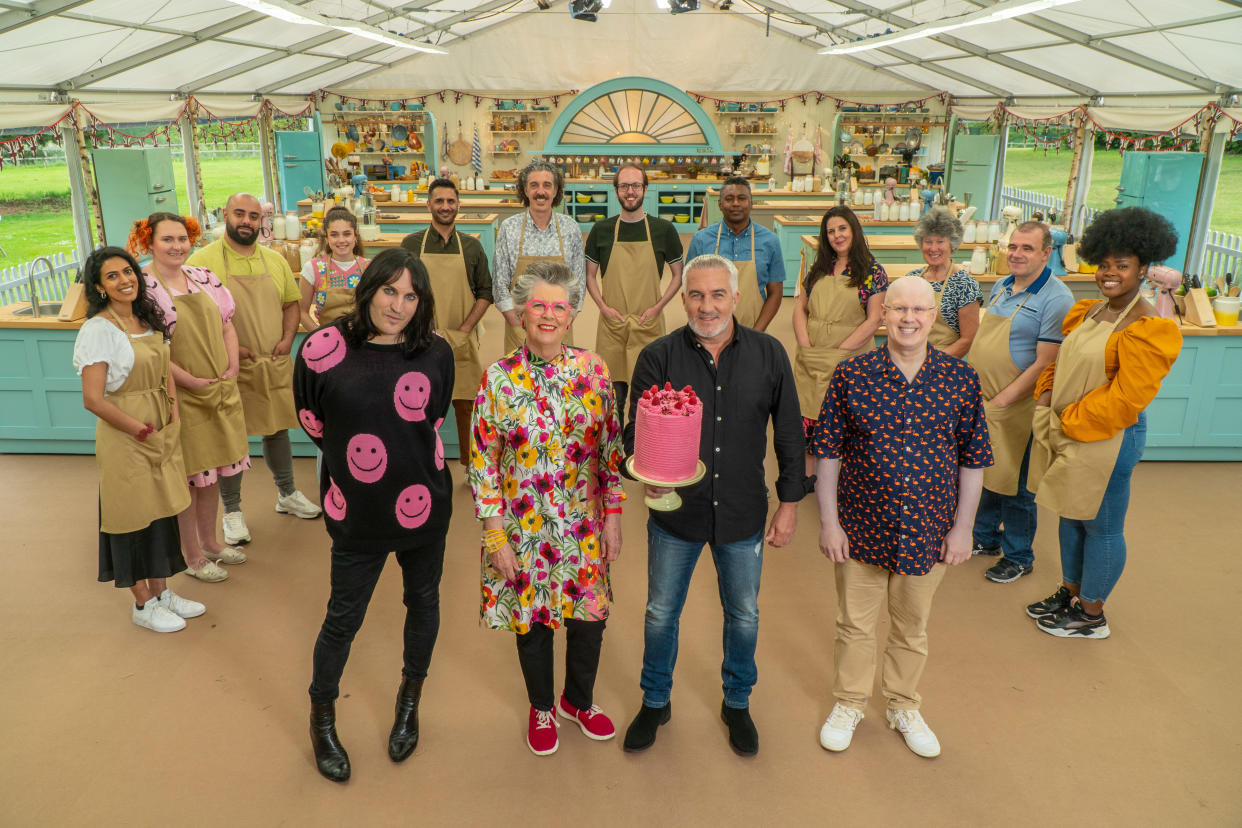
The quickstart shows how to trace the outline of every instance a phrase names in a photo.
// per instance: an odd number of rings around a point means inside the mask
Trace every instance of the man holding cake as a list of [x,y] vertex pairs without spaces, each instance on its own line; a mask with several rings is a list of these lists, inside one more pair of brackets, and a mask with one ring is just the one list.
[[[710,253],[691,260],[685,267],[682,297],[688,324],[652,343],[639,354],[634,369],[625,437],[626,454],[632,453],[635,476],[680,483],[680,474],[702,462],[706,470],[700,481],[679,489],[682,507],[670,512],[652,510],[648,523],[648,600],[646,608],[642,707],[626,732],[625,749],[635,752],[653,745],[659,725],[669,722],[679,620],[695,565],[705,544],[710,544],[724,612],[723,716],[734,751],[749,756],[758,751],[758,734],[748,710],[751,690],[757,679],[755,656],[758,627],[758,596],[764,542],[780,548],[791,540],[796,526],[796,506],[809,489],[802,458],[805,442],[791,366],[783,346],[773,337],[738,324],[734,316],[738,301],[738,269],[727,259]],[[764,469],[769,419],[780,473],[775,485],[780,502],[765,533],[769,494]],[[648,497],[659,497],[669,491],[648,484]],[[684,457],[684,446],[699,447]],[[652,425],[659,440],[647,436]]]
[[978,374],[967,363],[926,345],[938,305],[932,286],[919,276],[905,276],[890,283],[885,302],[886,345],[842,361],[835,369],[812,440],[817,466],[821,551],[833,562],[838,604],[834,658],[834,708],[819,732],[822,747],[835,752],[847,749],[872,693],[876,663],[876,632],[882,603],[888,607],[891,624],[885,649],[882,682],[888,725],[902,734],[909,749],[922,757],[939,756],[940,744],[921,716],[917,685],[927,658],[927,624],[933,597],[948,565],[956,565],[971,557],[971,531],[983,482],[983,468],[993,462]]

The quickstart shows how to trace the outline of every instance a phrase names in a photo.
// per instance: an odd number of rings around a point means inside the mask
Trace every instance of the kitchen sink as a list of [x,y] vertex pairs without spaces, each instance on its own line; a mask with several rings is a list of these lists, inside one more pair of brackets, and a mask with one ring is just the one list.
[[[61,303],[39,303],[39,309],[41,316],[55,316],[61,311]],[[15,316],[33,316],[33,309],[28,305],[11,312]]]

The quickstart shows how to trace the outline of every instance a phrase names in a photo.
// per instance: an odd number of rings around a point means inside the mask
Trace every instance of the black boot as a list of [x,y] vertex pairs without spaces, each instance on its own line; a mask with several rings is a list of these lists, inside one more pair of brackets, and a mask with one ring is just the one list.
[[390,734],[388,751],[391,759],[395,762],[400,762],[406,759],[416,748],[419,736],[418,707],[420,702],[423,680],[411,680],[403,677],[398,692],[395,707],[395,720]]
[[335,713],[334,702],[320,703],[312,702],[310,718],[310,732],[312,744],[318,770],[324,777],[337,782],[345,782],[350,778],[351,770],[348,755],[338,739],[335,727]]
[[671,701],[663,707],[659,708],[648,707],[644,704],[628,728],[624,738],[624,750],[631,752],[645,750],[653,744],[656,738],[658,727],[668,722],[671,717]]

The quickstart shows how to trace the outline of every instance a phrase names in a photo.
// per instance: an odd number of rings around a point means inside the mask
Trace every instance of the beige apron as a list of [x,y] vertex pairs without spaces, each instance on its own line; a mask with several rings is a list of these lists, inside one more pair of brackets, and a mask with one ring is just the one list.
[[[560,226],[554,213],[552,217],[552,223],[556,226],[560,251],[560,256],[532,256],[523,254],[525,226],[529,213],[525,213],[523,217],[522,227],[519,239],[518,256],[509,288],[511,292],[516,278],[524,273],[529,265],[538,261],[557,261],[565,263],[563,238],[561,236]],[[505,355],[511,353],[524,343],[525,333],[522,327],[509,325],[506,320],[504,340],[504,349]],[[567,330],[562,343],[572,346],[572,330]]]
[[226,252],[225,261],[226,284],[236,301],[234,324],[240,345],[249,349],[256,355],[254,360],[240,360],[238,385],[241,395],[247,434],[257,436],[267,436],[298,425],[292,391],[293,358],[287,354],[272,358],[271,354],[282,335],[283,305],[275,282],[266,269],[260,274],[234,275],[229,272]]
[[[192,475],[238,462],[249,454],[242,403],[235,378],[219,380],[201,389],[179,388],[179,405],[181,450],[187,474]],[[171,358],[178,366],[196,377],[217,379],[227,370],[228,362],[219,309],[212,297],[203,290],[175,296],[153,268],[152,273],[173,300],[177,318],[172,337]]]
[[[757,321],[765,301],[759,290],[755,252],[755,228],[752,221],[750,228],[751,232],[751,256],[749,261],[733,261],[738,274],[739,297],[735,314],[738,324],[752,328]],[[718,255],[724,222],[719,223],[714,253]]]
[[156,332],[146,336],[128,337],[134,352],[133,369],[120,388],[105,397],[124,412],[141,422],[150,424],[157,429],[141,442],[98,418],[96,432],[96,454],[100,477],[99,495],[102,533],[123,534],[145,529],[156,520],[179,514],[190,506],[190,496],[180,450],[180,423],[171,421],[171,405],[166,386],[169,375],[170,349],[160,333]]
[[[316,318],[320,326],[328,325],[351,312],[354,308],[355,292],[353,288],[326,287],[316,293],[323,293],[323,302],[321,306],[316,303]],[[329,255],[327,267],[331,268],[335,266]],[[356,258],[355,264],[359,264]]]
[[1068,405],[1079,401],[1090,392],[1106,383],[1105,352],[1108,338],[1142,296],[1138,294],[1114,321],[1105,323],[1089,316],[1065,338],[1058,353],[1050,406],[1038,406],[1036,410],[1034,436],[1027,487],[1036,494],[1036,502],[1063,517],[1074,520],[1091,520],[1096,517],[1113,471],[1125,431],[1121,430],[1105,441],[1081,442],[1070,438],[1062,431],[1059,415]]
[[841,350],[838,346],[866,320],[866,313],[859,301],[858,289],[849,285],[849,271],[840,275],[826,274],[817,281],[807,299],[809,348],[798,346],[794,363],[794,376],[802,417],[816,420],[821,412],[828,385],[836,366],[847,357],[866,352],[872,348],[869,342],[854,351]]
[[960,338],[960,334],[952,329],[943,316],[942,308],[943,292],[935,292],[936,306],[936,315],[928,337],[928,343],[939,350],[943,350],[954,343]]
[[665,326],[662,312],[644,324],[640,319],[642,312],[658,303],[661,296],[659,285],[661,276],[652,241],[648,219],[644,214],[645,241],[619,242],[620,217],[615,224],[613,244],[609,254],[607,270],[601,273],[603,299],[606,305],[618,311],[626,319],[619,321],[600,315],[597,330],[595,350],[606,362],[612,381],[629,383],[638,354],[648,344],[664,334]]
[[[984,469],[983,486],[990,491],[1009,496],[1016,495],[1022,461],[1031,437],[1034,400],[1029,394],[1005,407],[993,406],[990,400],[1023,373],[1010,356],[1009,341],[1013,315],[1005,318],[985,311],[981,317],[980,324],[969,355],[969,361],[979,376],[994,461],[994,465]],[[1014,311],[1015,316],[1029,298],[1029,294]],[[1004,296],[1003,291],[998,293],[993,305]]]
[[479,337],[477,328],[466,334],[457,330],[469,315],[475,300],[470,286],[460,234],[454,231],[459,250],[457,254],[426,254],[426,237],[436,231],[428,227],[423,236],[419,257],[427,269],[435,303],[435,324],[437,333],[444,337],[452,349],[455,365],[455,378],[452,395],[453,400],[475,400],[483,377],[483,368],[479,352]]

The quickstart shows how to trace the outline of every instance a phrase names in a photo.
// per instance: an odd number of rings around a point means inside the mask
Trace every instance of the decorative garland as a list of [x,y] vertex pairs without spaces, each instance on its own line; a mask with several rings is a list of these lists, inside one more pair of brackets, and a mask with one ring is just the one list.
[[535,97],[499,97],[445,88],[417,96],[390,98],[368,98],[352,96],[321,89],[311,93],[311,99],[322,101],[331,95],[343,101],[356,101],[363,105],[374,102],[386,107],[392,103],[408,104],[415,102],[424,106],[429,98],[436,97],[442,103],[446,101],[447,95],[452,94],[456,104],[466,97],[472,98],[476,108],[480,106],[484,100],[491,100],[494,106],[499,108],[503,101],[510,101],[516,105],[521,102],[530,102],[537,107],[543,100],[548,100],[557,108],[561,97],[575,95],[580,91],[576,89]]
[[273,127],[287,129],[294,128],[297,122],[305,119],[311,107],[310,103],[298,113],[288,113],[265,101],[268,106],[261,107],[255,115],[242,119],[234,119],[216,115],[199,103],[198,107],[199,113],[197,120],[203,120],[204,114],[212,123],[200,130],[200,135],[204,138],[212,141],[213,145],[218,148],[220,142],[236,141],[242,138],[251,127],[259,123],[265,110],[273,114]]
[[214,141],[226,140],[237,135],[242,128],[258,119],[265,110],[280,115],[282,123],[305,117],[312,103],[295,113],[285,112],[267,99],[262,102],[256,115],[240,121],[234,121],[213,114],[191,95],[174,118],[142,135],[133,135],[103,121],[86,106],[76,99],[71,102],[63,115],[53,123],[43,127],[35,132],[0,140],[0,168],[2,170],[6,154],[14,164],[18,158],[36,153],[44,136],[50,134],[52,140],[60,146],[61,138],[57,128],[78,111],[84,113],[83,134],[93,148],[124,146],[145,146],[147,141],[158,147],[162,136],[167,144],[172,144],[171,131],[176,130],[180,136],[179,123],[194,106],[200,112],[196,120],[208,119],[219,125],[228,125],[228,129],[216,134],[207,133],[207,137]]
[[723,111],[724,105],[755,106],[762,108],[772,105],[778,106],[781,111],[785,110],[788,103],[796,99],[805,105],[812,96],[816,105],[826,100],[832,100],[839,111],[845,104],[861,107],[875,107],[875,111],[886,109],[900,109],[910,106],[921,106],[931,100],[936,100],[943,104],[949,103],[949,96],[947,92],[936,93],[922,98],[895,103],[880,104],[856,101],[841,98],[826,92],[810,90],[780,98],[756,101],[752,100],[747,101],[717,98],[703,93],[685,90],[687,94],[691,96],[700,104],[710,100],[714,105],[717,112]]
[[[1106,135],[1105,146],[1113,145],[1121,152],[1149,148],[1153,151],[1181,151],[1192,145],[1196,138],[1190,137],[1180,140],[1167,147],[1161,147],[1161,139],[1181,133],[1186,125],[1193,123],[1196,132],[1201,132],[1204,127],[1218,119],[1220,114],[1227,114],[1214,102],[1206,105],[1173,127],[1160,133],[1135,136],[1112,131],[1102,125],[1092,117],[1088,107],[1084,105],[1045,117],[1035,118],[1021,115],[1000,102],[985,121],[998,126],[1008,123],[1021,126],[1026,134],[1040,140],[1025,128],[1028,124],[1062,125],[1076,128],[1085,123],[1090,123],[1097,131]],[[1234,126],[1235,133],[1242,124]]]

